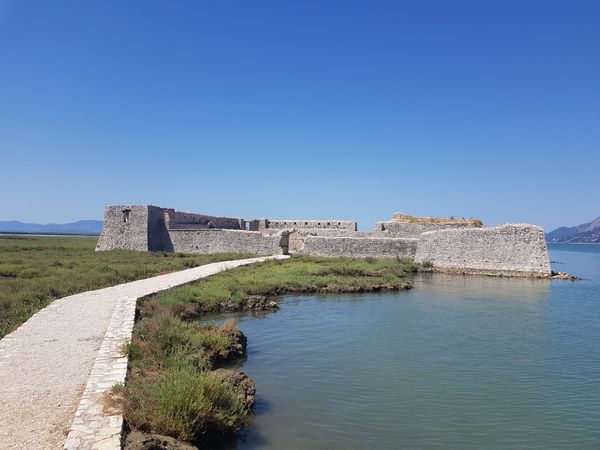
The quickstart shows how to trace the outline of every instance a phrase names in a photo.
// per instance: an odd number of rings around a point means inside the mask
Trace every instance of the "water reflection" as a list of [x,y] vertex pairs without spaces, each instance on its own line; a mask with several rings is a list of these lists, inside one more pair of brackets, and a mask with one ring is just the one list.
[[517,278],[481,276],[469,276],[445,274],[421,274],[414,277],[413,282],[417,290],[425,292],[431,295],[446,299],[457,297],[464,301],[472,298],[505,301],[544,301],[547,297],[552,281],[545,279]]
[[286,297],[277,313],[240,316],[239,326],[249,337],[249,356],[241,368],[257,382],[257,419],[237,443],[237,449],[334,449],[445,448],[456,449],[505,448],[600,448],[600,322],[599,267],[600,247],[596,252],[564,253],[551,259],[563,261],[569,272],[589,275],[589,280],[576,283],[526,279],[429,274],[415,276],[413,290],[396,294],[381,294]]

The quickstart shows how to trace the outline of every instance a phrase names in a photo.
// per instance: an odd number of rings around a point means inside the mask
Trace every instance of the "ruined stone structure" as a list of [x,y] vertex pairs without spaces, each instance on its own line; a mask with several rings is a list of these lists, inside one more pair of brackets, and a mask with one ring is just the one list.
[[425,232],[449,229],[457,229],[481,227],[481,222],[470,220],[455,220],[449,219],[445,221],[438,219],[434,221],[430,218],[415,218],[411,216],[398,213],[394,213],[391,221],[384,221],[376,222],[375,229],[376,234],[382,236],[388,236],[412,238],[420,235]]
[[491,228],[474,228],[450,229],[426,232],[421,235],[415,258],[416,262],[427,262],[432,264],[435,268],[449,272],[485,274],[494,275],[498,274],[507,275],[543,277],[550,273],[550,264],[543,228],[532,225],[524,224],[520,225],[507,225]]
[[106,206],[103,229],[97,244],[96,250],[125,249],[143,251],[185,252],[194,253],[218,253],[222,252],[268,254],[287,254],[289,231],[280,229],[276,233],[268,234],[256,231],[246,231],[249,223],[240,218],[217,217],[198,214],[185,213],[154,206],[126,205]]
[[298,254],[333,257],[414,258],[417,262],[426,263],[436,270],[460,273],[476,273],[494,275],[547,277],[551,274],[550,263],[542,229],[532,225],[506,225],[499,227],[486,228],[478,220],[421,218],[395,213],[390,221],[377,222],[373,232],[358,232],[356,221],[322,220],[280,220],[219,217],[182,212],[154,206],[118,205],[106,207],[103,230],[95,250],[125,249],[129,250],[204,253],[228,252],[262,254]]

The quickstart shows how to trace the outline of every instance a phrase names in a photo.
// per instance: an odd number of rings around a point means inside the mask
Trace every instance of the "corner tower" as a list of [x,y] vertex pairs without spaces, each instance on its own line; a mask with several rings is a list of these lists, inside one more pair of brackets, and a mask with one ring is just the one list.
[[162,236],[165,230],[164,213],[162,208],[150,205],[109,205],[105,209],[103,228],[96,246],[96,251],[119,249],[143,251],[163,251]]

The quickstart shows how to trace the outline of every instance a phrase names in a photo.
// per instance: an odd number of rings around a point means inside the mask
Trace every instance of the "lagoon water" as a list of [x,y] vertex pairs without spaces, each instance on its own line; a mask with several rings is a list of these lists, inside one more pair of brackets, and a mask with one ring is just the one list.
[[314,296],[291,296],[284,299],[278,312],[262,316],[241,316],[239,326],[249,339],[248,358],[240,367],[257,382],[256,420],[237,443],[237,449],[551,449],[600,449],[600,245],[554,245],[549,247],[555,270],[577,274],[587,280],[575,282],[436,275],[416,276],[414,290],[397,294]]

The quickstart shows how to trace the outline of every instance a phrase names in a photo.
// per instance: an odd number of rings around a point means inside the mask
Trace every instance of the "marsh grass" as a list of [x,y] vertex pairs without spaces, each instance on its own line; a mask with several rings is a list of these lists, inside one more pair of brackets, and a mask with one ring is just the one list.
[[148,431],[171,436],[184,441],[197,441],[203,435],[215,433],[233,433],[242,428],[249,413],[246,406],[226,381],[209,371],[198,371],[193,365],[180,365],[175,367],[168,367],[154,379],[136,378],[128,382],[125,404],[125,415],[129,424],[142,431]]
[[261,296],[272,297],[288,293],[314,292],[319,293],[363,292],[405,289],[408,285],[405,276],[417,270],[418,265],[409,260],[332,258],[301,257],[295,256],[288,260],[274,260],[239,268],[214,275],[207,279],[159,293],[141,300],[142,311],[168,309],[176,315],[184,315],[194,309],[204,313],[218,310],[223,303],[243,304],[250,296]]
[[122,251],[94,252],[97,237],[68,237],[4,236],[0,235],[0,338],[9,333],[25,321],[33,314],[57,298],[85,291],[104,287],[218,261],[249,256],[235,254],[200,255]]
[[140,321],[136,328],[133,340],[127,347],[131,368],[141,371],[181,366],[190,365],[201,371],[213,369],[218,362],[226,359],[230,352],[230,348],[234,344],[232,331],[236,330],[234,325],[227,323],[221,326],[184,321],[175,317],[165,309],[157,314]]
[[167,311],[163,310],[152,316],[146,317],[136,323],[132,342],[126,347],[129,358],[129,371],[124,398],[124,413],[128,426],[141,431],[150,431],[188,441],[197,441],[208,434],[230,434],[238,432],[250,415],[249,409],[230,384],[210,371],[226,361],[242,335],[232,321],[219,325],[182,321]]

